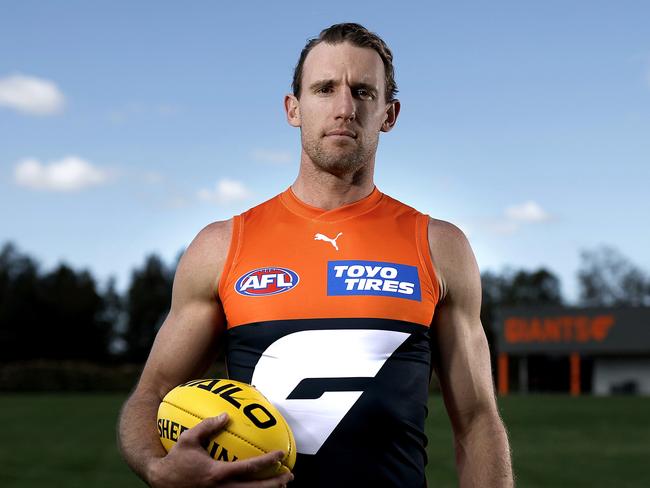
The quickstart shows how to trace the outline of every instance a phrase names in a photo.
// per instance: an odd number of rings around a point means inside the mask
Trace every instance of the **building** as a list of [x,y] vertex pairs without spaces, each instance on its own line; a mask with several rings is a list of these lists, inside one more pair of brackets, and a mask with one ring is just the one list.
[[524,392],[569,392],[574,395],[589,393],[598,395],[625,394],[650,395],[650,307],[584,308],[554,307],[510,308],[500,310],[495,325],[498,355],[497,366],[497,380],[499,394],[506,394],[510,391]]

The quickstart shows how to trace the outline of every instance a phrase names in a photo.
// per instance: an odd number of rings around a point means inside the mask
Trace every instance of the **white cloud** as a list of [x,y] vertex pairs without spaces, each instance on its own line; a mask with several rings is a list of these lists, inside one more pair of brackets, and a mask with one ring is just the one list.
[[68,156],[62,159],[45,164],[34,158],[23,159],[17,163],[14,172],[14,180],[17,185],[37,190],[67,192],[80,190],[85,188],[102,184],[108,181],[109,177],[108,172],[94,166],[87,161],[76,156]]
[[251,156],[254,160],[265,163],[278,164],[290,164],[293,160],[291,153],[288,151],[273,150],[265,149],[255,149],[251,154]]
[[523,203],[512,205],[506,208],[502,216],[491,218],[483,218],[478,220],[478,225],[484,230],[490,233],[499,235],[508,236],[515,234],[526,225],[539,224],[553,220],[554,217],[545,210],[537,203],[533,201],[527,201]]
[[503,219],[494,219],[496,220],[489,221],[485,224],[488,230],[495,234],[508,236],[513,234],[519,229],[521,224],[517,222],[511,220]]
[[203,189],[199,190],[198,195],[200,200],[222,204],[244,200],[250,197],[252,193],[246,187],[243,183],[235,180],[226,179],[222,179],[218,181],[213,190]]
[[51,81],[34,77],[18,74],[14,74],[0,79],[0,107],[4,106],[31,115],[50,115],[60,113],[63,109],[65,102],[65,98],[55,83]]
[[506,216],[509,220],[517,222],[530,223],[544,222],[550,219],[550,216],[540,205],[533,201],[528,201],[521,204],[511,206],[505,209]]

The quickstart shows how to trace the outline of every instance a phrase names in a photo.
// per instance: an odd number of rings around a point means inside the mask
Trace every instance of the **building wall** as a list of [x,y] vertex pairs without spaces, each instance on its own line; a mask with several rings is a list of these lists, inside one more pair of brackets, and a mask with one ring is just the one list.
[[597,395],[609,395],[613,393],[634,393],[644,395],[650,395],[650,358],[598,358],[594,360],[593,381],[593,393]]

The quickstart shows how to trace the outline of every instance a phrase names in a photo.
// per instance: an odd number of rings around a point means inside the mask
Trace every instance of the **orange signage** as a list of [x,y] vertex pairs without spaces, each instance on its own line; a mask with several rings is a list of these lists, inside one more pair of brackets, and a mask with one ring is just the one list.
[[507,343],[536,343],[545,342],[568,343],[602,342],[607,338],[611,327],[616,323],[613,315],[586,316],[580,315],[568,316],[533,318],[510,317],[505,320],[505,339]]

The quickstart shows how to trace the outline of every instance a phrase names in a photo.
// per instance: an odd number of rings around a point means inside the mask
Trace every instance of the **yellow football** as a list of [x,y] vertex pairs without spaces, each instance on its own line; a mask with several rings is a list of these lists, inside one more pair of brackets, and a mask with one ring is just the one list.
[[207,450],[210,456],[219,461],[233,461],[261,455],[276,450],[283,450],[286,454],[277,467],[273,467],[259,474],[260,478],[270,477],[291,470],[295,464],[296,456],[295,440],[289,426],[278,410],[254,387],[245,383],[224,379],[197,379],[178,386],[167,393],[159,407],[157,421],[158,432],[162,443],[167,452],[176,444],[181,433],[197,424],[205,418],[217,416],[225,411],[229,416],[230,420],[226,427],[210,440]]

